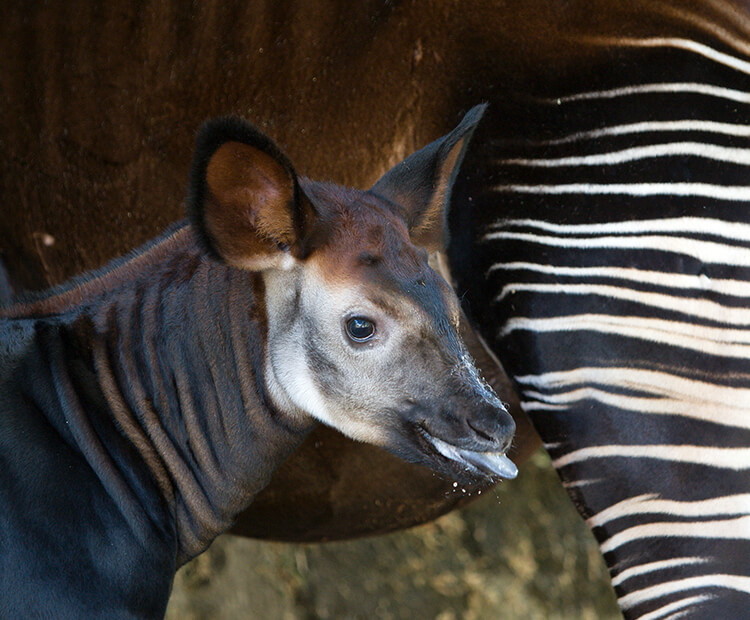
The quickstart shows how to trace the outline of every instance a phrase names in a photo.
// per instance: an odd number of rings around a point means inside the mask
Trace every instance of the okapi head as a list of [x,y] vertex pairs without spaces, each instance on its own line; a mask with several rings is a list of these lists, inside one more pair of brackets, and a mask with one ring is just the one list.
[[189,207],[193,221],[213,257],[238,268],[257,272],[264,285],[267,319],[265,387],[277,409],[291,416],[311,416],[355,439],[379,445],[410,461],[421,463],[454,477],[515,476],[516,468],[504,455],[513,437],[514,423],[501,402],[479,376],[459,335],[460,306],[452,289],[428,264],[428,253],[442,249],[445,239],[445,211],[453,181],[467,144],[485,109],[479,105],[449,134],[418,151],[386,173],[368,192],[298,178],[290,162],[270,139],[239,119],[229,117],[208,122],[199,133],[191,180]]

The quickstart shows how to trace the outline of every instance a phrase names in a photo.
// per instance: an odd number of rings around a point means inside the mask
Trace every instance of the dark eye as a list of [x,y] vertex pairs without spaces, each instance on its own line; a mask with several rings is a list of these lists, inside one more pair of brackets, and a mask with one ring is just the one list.
[[347,333],[351,339],[357,342],[364,342],[370,339],[375,334],[375,326],[373,322],[366,318],[362,317],[353,317],[348,320],[346,324],[346,329]]

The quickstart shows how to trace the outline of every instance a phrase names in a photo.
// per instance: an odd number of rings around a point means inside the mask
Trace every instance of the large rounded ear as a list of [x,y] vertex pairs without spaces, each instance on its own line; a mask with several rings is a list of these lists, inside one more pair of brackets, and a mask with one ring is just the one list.
[[199,130],[193,161],[188,199],[188,211],[195,227],[207,248],[214,256],[233,266],[253,270],[288,267],[303,251],[305,231],[310,229],[314,215],[313,207],[301,192],[296,174],[290,162],[271,140],[248,123],[234,116],[210,120]]
[[469,141],[487,106],[483,104],[473,107],[453,131],[412,154],[383,175],[375,184],[370,191],[387,199],[404,209],[412,240],[415,244],[423,246],[432,251],[443,251],[447,245],[446,211],[450,198],[451,189]]

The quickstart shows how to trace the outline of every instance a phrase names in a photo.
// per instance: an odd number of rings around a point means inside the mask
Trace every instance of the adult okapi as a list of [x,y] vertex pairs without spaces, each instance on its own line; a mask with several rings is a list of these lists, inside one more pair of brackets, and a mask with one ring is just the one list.
[[[7,204],[21,206],[0,224],[0,238],[16,283],[40,286],[39,273],[54,281],[83,266],[104,261],[115,249],[110,238],[88,232],[121,229],[124,234],[145,237],[155,224],[143,215],[179,193],[179,172],[185,169],[176,129],[217,111],[250,112],[280,131],[280,141],[317,177],[344,171],[344,181],[365,187],[372,181],[354,161],[387,167],[413,144],[444,133],[444,122],[480,98],[491,103],[454,194],[449,258],[464,303],[512,376],[569,492],[601,543],[623,610],[628,617],[741,617],[747,614],[750,572],[747,549],[749,514],[747,318],[747,135],[750,20],[746,3],[717,0],[610,3],[536,1],[520,4],[460,2],[276,5],[223,11],[209,4],[194,12],[174,4],[124,9],[13,9],[3,23],[4,151],[12,154],[3,175]],[[337,157],[320,158],[317,147],[332,135],[338,142]],[[163,182],[146,188],[133,181],[151,169]],[[80,195],[99,195],[96,205],[82,203]],[[86,208],[86,229],[77,215]]]

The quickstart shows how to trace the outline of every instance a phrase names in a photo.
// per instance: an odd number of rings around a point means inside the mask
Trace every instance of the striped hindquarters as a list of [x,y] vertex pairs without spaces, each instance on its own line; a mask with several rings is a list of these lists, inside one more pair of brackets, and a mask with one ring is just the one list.
[[586,79],[597,86],[559,97],[533,98],[497,112],[476,166],[479,171],[457,189],[458,245],[468,229],[475,245],[473,258],[456,275],[485,333],[515,379],[524,406],[537,427],[568,490],[600,542],[625,616],[655,619],[684,617],[719,618],[750,617],[750,147],[750,64],[744,58],[689,41],[664,40],[641,44],[625,41],[607,63],[593,68]]

